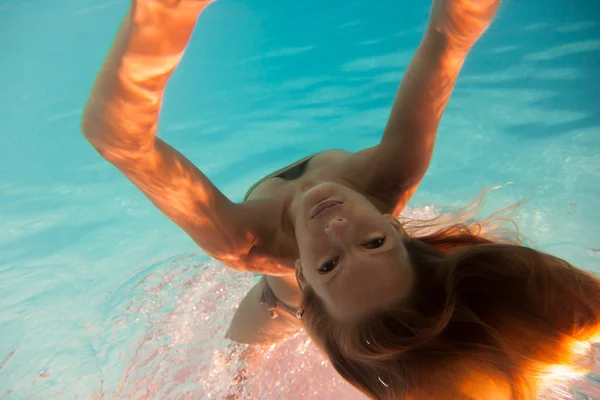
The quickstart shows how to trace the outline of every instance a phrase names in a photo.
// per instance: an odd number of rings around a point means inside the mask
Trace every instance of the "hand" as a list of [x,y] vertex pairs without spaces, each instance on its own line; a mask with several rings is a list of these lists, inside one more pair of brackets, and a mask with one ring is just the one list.
[[429,28],[445,34],[448,38],[450,45],[460,50],[464,50],[468,51],[490,25],[497,10],[500,4],[501,0],[434,0],[429,24]]

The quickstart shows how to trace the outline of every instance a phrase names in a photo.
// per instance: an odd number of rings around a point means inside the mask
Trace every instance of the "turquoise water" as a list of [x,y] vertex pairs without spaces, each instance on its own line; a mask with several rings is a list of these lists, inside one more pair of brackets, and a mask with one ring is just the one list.
[[[79,119],[90,88],[129,1],[58,0],[53,2],[0,0],[0,259],[0,395],[7,399],[172,398],[222,398],[234,391],[244,398],[361,398],[334,377],[302,335],[277,348],[263,350],[249,358],[249,350],[220,340],[236,303],[251,284],[251,276],[227,270],[206,258],[193,242],[167,220],[112,167],[102,160],[79,135]],[[163,109],[159,135],[188,156],[229,196],[238,201],[253,182],[276,168],[312,152],[329,148],[356,150],[378,142],[396,87],[426,25],[429,2],[367,1],[314,1],[220,0],[203,14],[183,63],[172,78]],[[473,50],[442,123],[432,165],[411,204],[413,211],[433,215],[436,207],[458,206],[472,200],[484,187],[504,185],[488,199],[485,210],[493,210],[521,199],[530,201],[517,212],[520,228],[536,247],[567,259],[581,267],[600,273],[600,3],[583,0],[506,0],[494,26]],[[595,398],[590,385],[582,391]],[[270,382],[268,390],[257,382]]]

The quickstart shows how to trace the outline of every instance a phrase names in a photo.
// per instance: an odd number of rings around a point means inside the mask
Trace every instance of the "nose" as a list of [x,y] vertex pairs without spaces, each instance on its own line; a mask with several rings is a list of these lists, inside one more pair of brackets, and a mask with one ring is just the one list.
[[345,218],[337,217],[329,221],[325,229],[325,233],[331,238],[338,240],[340,240],[348,230],[348,222]]

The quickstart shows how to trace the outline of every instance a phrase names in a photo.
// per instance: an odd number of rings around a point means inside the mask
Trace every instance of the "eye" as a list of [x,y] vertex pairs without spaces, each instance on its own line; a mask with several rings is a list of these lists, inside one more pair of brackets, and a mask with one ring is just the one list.
[[376,238],[371,240],[364,244],[362,246],[368,249],[375,249],[381,247],[385,242],[385,237],[380,237],[382,238]]
[[318,269],[318,273],[322,274],[326,274],[330,272],[337,266],[339,258],[334,259],[326,262]]

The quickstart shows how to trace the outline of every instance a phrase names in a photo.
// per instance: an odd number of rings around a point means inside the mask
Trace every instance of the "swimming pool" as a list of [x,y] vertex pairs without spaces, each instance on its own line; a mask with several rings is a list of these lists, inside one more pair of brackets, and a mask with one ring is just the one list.
[[[129,1],[62,0],[55,2],[4,0],[0,2],[0,116],[2,135],[0,154],[0,393],[6,399],[173,398],[284,398],[288,399],[361,398],[339,381],[302,336],[256,353],[221,339],[232,311],[251,283],[250,275],[231,271],[206,258],[193,242],[154,209],[125,179],[95,153],[79,134],[79,118],[92,83]],[[325,4],[315,1],[220,0],[203,15],[183,63],[173,76],[163,110],[160,135],[196,163],[226,194],[239,201],[252,182],[289,161],[326,148],[360,149],[378,141],[394,92],[427,20],[428,0],[406,7],[398,1],[348,1]],[[506,1],[496,23],[472,52],[444,118],[432,166],[412,202],[416,212],[433,215],[438,209],[424,205],[453,206],[467,203],[486,186],[505,185],[487,200],[486,211],[526,198],[530,201],[518,211],[520,228],[538,248],[561,256],[581,267],[600,272],[600,106],[600,6],[587,0]],[[580,391],[599,399],[589,381]],[[261,367],[253,376],[252,362]]]

